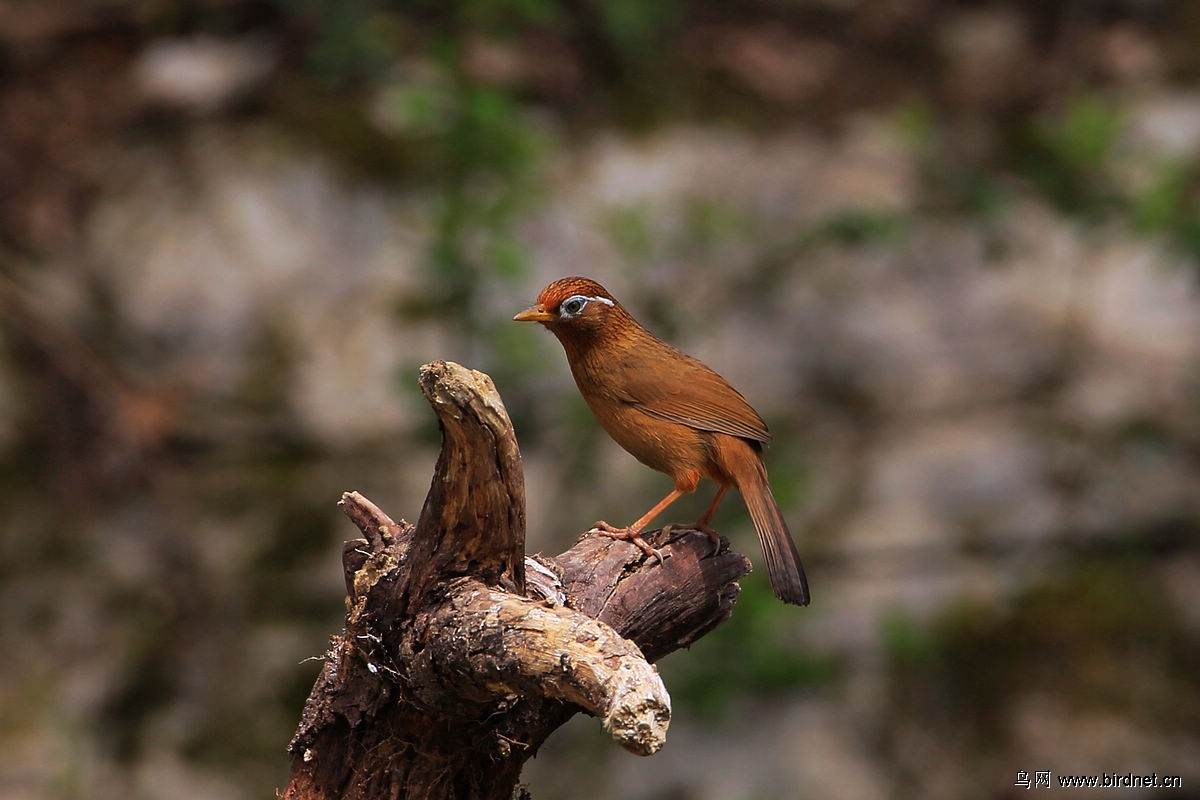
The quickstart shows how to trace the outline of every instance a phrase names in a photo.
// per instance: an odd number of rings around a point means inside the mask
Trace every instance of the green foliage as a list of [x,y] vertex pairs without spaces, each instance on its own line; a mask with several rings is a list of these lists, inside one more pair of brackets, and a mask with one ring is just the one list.
[[465,67],[471,37],[502,38],[562,23],[564,5],[550,0],[509,0],[450,3],[361,0],[345,3],[328,0],[301,0],[287,9],[314,34],[308,53],[311,75],[335,90],[333,99],[349,95],[358,101],[341,104],[335,117],[321,117],[309,107],[326,105],[320,99],[300,100],[296,123],[331,146],[345,148],[345,161],[360,163],[371,176],[431,187],[435,198],[430,211],[432,236],[422,264],[427,278],[423,294],[404,298],[398,309],[403,315],[457,319],[453,331],[463,346],[483,349],[473,356],[492,370],[499,355],[490,348],[495,327],[480,310],[480,299],[494,289],[494,281],[509,281],[527,270],[528,258],[516,227],[517,220],[541,198],[541,155],[551,144],[514,87],[490,83]]
[[599,16],[602,30],[612,49],[627,62],[640,62],[656,56],[660,51],[664,32],[680,19],[684,6],[677,0],[607,0],[594,5]]
[[1149,235],[1164,235],[1178,247],[1195,258],[1200,259],[1200,164],[1193,160],[1169,159],[1159,164],[1149,185],[1141,195],[1133,199],[1132,217],[1135,228]]
[[901,139],[917,158],[924,160],[934,158],[941,149],[939,131],[934,111],[930,103],[921,99],[916,99],[901,104],[892,112],[890,122]]
[[321,78],[338,83],[372,78],[391,67],[399,58],[428,53],[456,40],[469,31],[498,35],[509,35],[533,27],[550,27],[563,23],[565,4],[556,0],[468,0],[448,3],[429,0],[289,0],[284,5],[285,11],[312,32],[313,40],[307,52],[309,69]]
[[482,277],[489,273],[510,277],[520,274],[526,267],[526,258],[513,229],[517,216],[536,196],[536,157],[544,142],[524,118],[514,99],[501,91],[458,80],[449,98],[450,120],[443,131],[429,142],[431,152],[442,166],[441,195],[435,214],[434,237],[426,263],[437,290],[435,305],[440,310],[453,309],[468,327],[475,322],[474,308]]
[[687,196],[670,208],[658,208],[647,202],[639,202],[607,208],[600,222],[616,249],[634,271],[652,262],[675,261],[686,263],[698,278],[700,272],[715,266],[726,245],[753,248],[756,235],[763,228],[749,211],[724,199],[705,196]]
[[694,249],[700,252],[726,241],[745,237],[752,234],[755,226],[753,221],[745,210],[732,204],[708,197],[695,197],[686,199],[683,210],[683,235]]
[[908,615],[900,612],[894,612],[885,616],[881,623],[880,634],[885,654],[892,663],[906,667],[920,666],[934,661],[938,653],[938,641],[932,633]]
[[[917,102],[901,105],[893,115],[894,127],[913,153],[925,181],[926,203],[935,209],[947,209],[977,221],[988,233],[1011,205],[1013,191],[1011,178],[1015,175],[1062,212],[1091,224],[1118,221],[1147,236],[1161,236],[1183,252],[1200,259],[1200,162],[1193,158],[1170,158],[1146,166],[1143,155],[1121,149],[1128,119],[1120,105],[1089,92],[1070,99],[1060,111],[1011,114],[996,128],[1001,135],[989,160],[966,160],[956,155],[930,103]],[[837,221],[830,229],[834,236],[850,243],[865,229],[853,219]],[[1130,181],[1129,172],[1150,172],[1148,181]],[[990,248],[1001,252],[1006,244],[998,238],[987,241]]]
[[280,415],[288,406],[288,394],[291,390],[291,380],[296,358],[293,345],[277,320],[263,319],[256,334],[254,346],[248,349],[250,356],[235,395],[253,412]]
[[1021,119],[1013,133],[1010,145],[1016,168],[1050,201],[1063,212],[1094,218],[1120,204],[1120,199],[1111,173],[1113,151],[1124,126],[1124,119],[1115,106],[1089,94],[1072,100],[1062,115]]
[[1081,173],[1092,173],[1101,172],[1107,164],[1123,126],[1123,120],[1115,107],[1090,94],[1074,99],[1068,106],[1065,115],[1036,126],[1036,135],[1048,154],[1065,167]]
[[944,209],[976,218],[988,226],[1001,216],[1008,206],[1009,194],[994,171],[973,163],[964,163],[956,158],[932,106],[928,102],[917,101],[901,105],[892,115],[892,125],[913,156],[922,177],[926,194],[925,203],[935,212]]
[[1087,94],[1071,103],[1061,116],[1040,119],[1028,125],[1015,142],[1015,158],[1019,169],[1058,209],[1090,221],[1119,219],[1143,234],[1164,236],[1171,244],[1194,257],[1200,257],[1200,166],[1195,159],[1170,158],[1149,166],[1151,177],[1145,187],[1121,178],[1115,165],[1122,155],[1130,168],[1140,168],[1136,154],[1120,154],[1118,146],[1127,123],[1124,115],[1117,106]]
[[845,246],[892,244],[902,239],[909,229],[908,219],[892,210],[878,210],[867,208],[848,208],[835,213],[815,225],[808,235],[814,243],[828,242]]
[[[553,27],[563,23],[567,12],[567,6],[559,0],[468,0],[458,3],[457,16],[462,23],[497,33],[511,33],[519,29],[532,26]],[[424,4],[433,9],[444,9],[448,4],[430,1]],[[399,8],[409,5],[399,0],[392,0]]]

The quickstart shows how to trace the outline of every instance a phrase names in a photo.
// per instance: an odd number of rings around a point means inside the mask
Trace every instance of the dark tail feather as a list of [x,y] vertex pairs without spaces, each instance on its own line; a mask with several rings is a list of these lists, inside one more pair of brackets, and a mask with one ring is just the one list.
[[771,491],[765,470],[759,462],[753,476],[747,475],[738,487],[756,529],[765,559],[771,586],[776,596],[785,603],[806,606],[811,601],[806,577],[796,548],[785,520]]

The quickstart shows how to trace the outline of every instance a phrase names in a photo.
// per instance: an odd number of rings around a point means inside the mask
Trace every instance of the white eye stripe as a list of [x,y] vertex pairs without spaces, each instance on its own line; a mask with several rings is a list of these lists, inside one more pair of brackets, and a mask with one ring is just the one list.
[[574,295],[560,302],[559,308],[561,314],[570,317],[581,313],[586,304],[590,302],[598,302],[612,307],[615,303],[609,298],[597,296]]

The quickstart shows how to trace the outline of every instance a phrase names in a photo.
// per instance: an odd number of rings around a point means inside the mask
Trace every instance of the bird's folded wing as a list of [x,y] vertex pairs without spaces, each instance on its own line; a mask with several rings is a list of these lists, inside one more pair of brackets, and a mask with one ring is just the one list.
[[669,375],[656,374],[652,372],[642,373],[626,386],[628,401],[639,410],[652,417],[685,425],[700,430],[717,432],[765,443],[770,442],[772,437],[762,419],[739,393],[715,372],[694,359],[688,358],[687,368]]

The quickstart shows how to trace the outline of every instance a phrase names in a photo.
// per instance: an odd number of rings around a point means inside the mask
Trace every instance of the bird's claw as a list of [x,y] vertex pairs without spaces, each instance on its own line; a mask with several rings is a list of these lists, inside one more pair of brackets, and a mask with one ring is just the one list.
[[713,556],[718,554],[721,544],[720,535],[716,530],[701,522],[690,524],[671,523],[663,527],[664,534],[668,536],[672,535],[676,530],[689,531],[693,531],[706,534],[713,543],[713,551],[708,555]]
[[614,539],[628,541],[637,546],[646,556],[656,558],[660,564],[665,562],[665,556],[662,551],[651,546],[640,536],[640,532],[627,527],[619,528],[601,520],[596,522],[587,533]]

